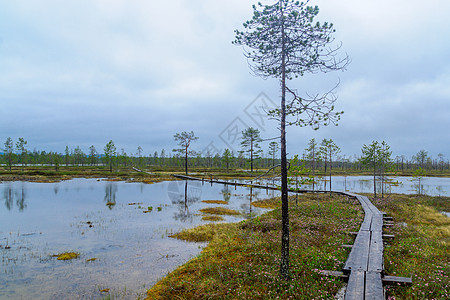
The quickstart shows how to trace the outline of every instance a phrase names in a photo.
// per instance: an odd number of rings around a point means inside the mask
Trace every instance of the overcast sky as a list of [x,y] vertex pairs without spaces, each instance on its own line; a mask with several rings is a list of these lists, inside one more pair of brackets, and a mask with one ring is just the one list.
[[[100,152],[111,138],[118,148],[132,154],[141,145],[146,155],[164,149],[169,153],[176,145],[172,137],[177,132],[193,130],[199,138],[193,147],[199,152],[207,148],[222,151],[226,148],[239,149],[239,141],[233,133],[246,126],[259,128],[264,139],[279,136],[276,122],[262,119],[256,113],[261,106],[279,102],[279,82],[275,79],[264,80],[251,75],[241,47],[232,45],[235,29],[242,29],[242,23],[251,18],[253,0],[173,0],[169,1],[81,0],[0,1],[0,149],[9,135],[15,141],[21,136],[27,140],[29,149],[63,152],[66,145],[72,148],[79,146],[86,152],[91,144]],[[306,76],[290,83],[298,91],[313,93],[325,91],[339,81],[337,109],[345,112],[338,127],[325,127],[317,131],[307,128],[288,128],[288,153],[302,153],[309,139],[333,138],[345,155],[360,155],[362,145],[375,140],[388,142],[394,155],[413,155],[423,148],[434,158],[440,152],[450,159],[450,28],[448,21],[450,14],[450,1],[442,0],[359,1],[312,0],[310,4],[319,6],[320,12],[317,20],[333,22],[336,30],[335,39],[343,43],[342,51],[351,57],[352,62],[345,72]]]

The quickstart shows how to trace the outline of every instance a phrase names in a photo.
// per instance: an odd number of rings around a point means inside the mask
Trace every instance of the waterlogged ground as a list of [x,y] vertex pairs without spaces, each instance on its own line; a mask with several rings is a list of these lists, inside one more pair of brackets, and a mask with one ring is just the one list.
[[[185,242],[167,237],[185,228],[190,228],[203,223],[200,209],[221,206],[239,211],[241,216],[224,216],[225,221],[237,221],[263,212],[263,210],[251,206],[249,202],[274,196],[274,191],[257,190],[244,187],[230,187],[192,182],[179,181],[150,184],[100,181],[95,179],[77,179],[58,183],[0,182],[0,299],[100,299],[106,297],[122,299],[135,299],[144,294],[146,290],[169,272],[199,253],[205,244]],[[78,259],[67,261],[58,260],[53,255],[73,250],[81,255]],[[201,202],[205,200],[222,200],[229,204],[214,204]]]

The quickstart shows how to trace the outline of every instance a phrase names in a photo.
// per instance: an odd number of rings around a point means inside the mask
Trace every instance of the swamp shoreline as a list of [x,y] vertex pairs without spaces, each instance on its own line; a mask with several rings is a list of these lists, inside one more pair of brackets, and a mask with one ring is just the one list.
[[[213,223],[183,231],[173,237],[189,241],[208,241],[208,245],[200,254],[162,279],[148,291],[148,299],[206,299],[210,298],[231,299],[274,299],[278,297],[285,299],[331,299],[344,284],[340,279],[318,275],[317,269],[340,270],[350,251],[339,246],[353,242],[348,233],[358,229],[363,217],[362,209],[355,201],[342,196],[305,194],[290,199],[291,257],[291,280],[288,284],[278,279],[280,226],[280,201],[276,198],[254,202],[254,206],[274,209],[259,217],[237,223]],[[450,266],[448,254],[450,250],[450,219],[439,212],[450,212],[450,198],[412,195],[388,195],[383,199],[371,199],[376,206],[394,218],[395,225],[386,232],[397,237],[385,250],[385,266],[387,275],[413,277],[413,287],[390,287],[386,289],[388,299],[447,299],[450,294]],[[76,178],[101,178],[106,180],[151,183],[175,179],[171,176],[179,172],[157,172],[150,174],[131,170],[116,172],[67,170],[60,173],[49,171],[18,171],[13,173],[1,172],[0,181],[56,182]],[[213,177],[224,179],[251,179],[246,171],[238,174],[216,173]]]
[[[297,201],[294,196],[290,196],[291,260],[291,280],[287,283],[279,279],[280,202],[278,198],[255,202],[255,206],[269,207],[274,209],[257,218],[233,224],[213,224],[183,231],[174,237],[186,240],[199,241],[208,241],[209,245],[198,256],[169,274],[148,291],[148,299],[311,299],[333,299],[335,294],[344,286],[344,282],[334,277],[319,276],[318,270],[341,270],[350,250],[340,246],[352,243],[352,237],[347,233],[358,230],[363,217],[362,209],[356,201],[342,196],[330,195],[304,194]],[[410,287],[386,287],[387,299],[448,299],[450,292],[450,266],[448,254],[450,249],[450,219],[439,212],[450,210],[450,198],[407,195],[391,195],[383,199],[372,199],[375,205],[394,218],[395,224],[385,232],[397,236],[385,249],[385,267],[387,275],[412,277],[414,284]]]

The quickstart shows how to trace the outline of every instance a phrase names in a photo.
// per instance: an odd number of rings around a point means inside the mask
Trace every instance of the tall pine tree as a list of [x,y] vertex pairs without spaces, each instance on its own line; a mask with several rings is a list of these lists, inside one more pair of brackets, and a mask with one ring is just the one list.
[[[296,91],[288,87],[287,81],[308,73],[325,72],[344,69],[349,61],[348,57],[338,58],[337,54],[340,44],[333,48],[329,46],[334,40],[332,36],[334,32],[333,25],[329,23],[314,23],[314,19],[319,12],[318,7],[308,6],[308,1],[302,2],[291,0],[280,0],[271,5],[253,5],[253,18],[244,23],[244,31],[236,30],[236,37],[234,44],[244,46],[244,53],[254,74],[263,78],[274,77],[280,81],[281,89],[281,100],[280,107],[270,112],[271,116],[279,118],[281,135],[281,180],[282,216],[282,243],[280,273],[282,278],[289,280],[289,224],[288,201],[286,148],[286,125],[311,126],[317,129],[321,125],[327,125],[335,122],[339,119],[340,113],[333,112],[336,98],[332,90],[324,95],[318,95],[309,99],[299,97]],[[285,119],[287,115],[294,118],[290,121]],[[286,93],[291,96],[287,99]]]

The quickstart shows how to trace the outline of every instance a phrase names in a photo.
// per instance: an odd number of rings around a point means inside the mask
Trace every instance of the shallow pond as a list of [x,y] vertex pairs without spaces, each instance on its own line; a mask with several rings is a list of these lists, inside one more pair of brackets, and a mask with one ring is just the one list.
[[[205,244],[183,242],[168,237],[184,228],[188,228],[203,223],[198,209],[220,205],[203,203],[202,200],[224,200],[228,202],[226,207],[240,211],[242,215],[237,217],[226,216],[225,221],[238,221],[264,212],[250,205],[251,201],[274,196],[278,192],[230,186],[204,184],[192,181],[177,181],[152,184],[100,181],[95,179],[76,179],[58,183],[0,182],[0,299],[100,299],[108,296],[119,299],[135,299],[145,293],[147,289],[170,271],[199,253]],[[72,251],[80,253],[80,258],[62,262],[51,255]]]
[[[350,191],[356,193],[373,193],[373,176],[332,176],[331,182],[333,191]],[[384,180],[387,182],[384,187],[386,193],[413,194],[417,194],[419,190],[419,182],[411,177],[388,177]],[[428,177],[421,178],[420,187],[421,193],[432,196],[450,196],[450,178]],[[316,180],[318,183],[315,188],[316,189],[329,190],[329,176]],[[381,193],[381,185],[379,181],[377,181],[377,193]],[[305,185],[301,188],[311,189],[311,185]]]

